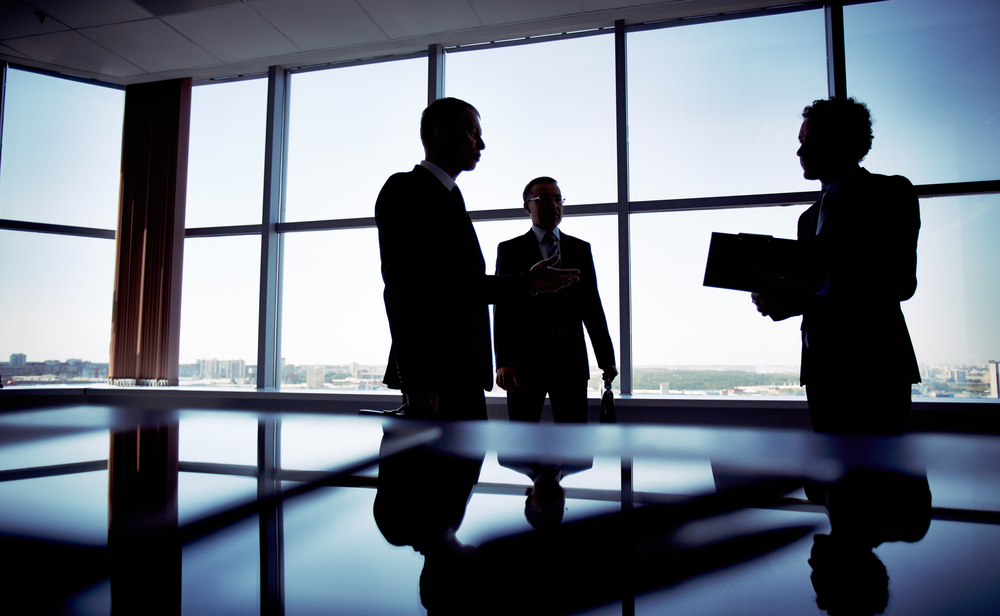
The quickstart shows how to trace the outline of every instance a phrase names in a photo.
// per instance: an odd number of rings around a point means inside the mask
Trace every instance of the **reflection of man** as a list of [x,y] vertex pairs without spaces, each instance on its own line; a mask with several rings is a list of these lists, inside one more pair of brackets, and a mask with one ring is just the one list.
[[815,431],[900,434],[910,405],[911,384],[920,381],[918,367],[899,302],[911,298],[916,288],[916,247],[920,223],[917,195],[906,177],[874,175],[858,165],[872,147],[871,120],[867,106],[852,99],[819,100],[804,109],[798,154],[805,178],[822,181],[822,198],[799,217],[797,238],[806,255],[802,265],[775,268],[772,281],[785,288],[785,292],[751,295],[759,313],[778,321],[801,313],[803,346],[800,379],[806,390]]
[[557,182],[547,176],[530,181],[523,192],[524,208],[532,219],[532,227],[526,234],[499,244],[496,271],[498,276],[509,275],[523,270],[541,259],[558,257],[562,267],[580,270],[580,282],[556,293],[534,296],[521,301],[496,305],[494,319],[497,384],[507,391],[510,420],[539,421],[546,394],[550,397],[555,422],[587,422],[587,383],[590,373],[583,331],[586,326],[605,381],[612,381],[618,373],[615,363],[613,347],[597,286],[595,269],[589,243],[560,232],[563,199]]
[[556,259],[532,264],[508,276],[487,276],[479,242],[455,181],[460,172],[474,170],[485,146],[477,110],[464,101],[448,98],[435,101],[423,112],[420,130],[426,158],[410,172],[391,175],[381,190],[374,210],[379,236],[385,303],[392,341],[385,382],[390,387],[402,390],[411,416],[439,419],[487,419],[483,389],[492,389],[492,363],[489,326],[488,303],[556,290],[575,281],[577,272],[549,268]]
[[558,526],[563,520],[566,501],[566,491],[561,485],[561,481],[567,476],[593,468],[593,458],[585,459],[568,459],[516,458],[498,455],[498,463],[502,466],[522,473],[532,480],[532,486],[526,490],[525,517],[529,524],[536,530],[547,530]]

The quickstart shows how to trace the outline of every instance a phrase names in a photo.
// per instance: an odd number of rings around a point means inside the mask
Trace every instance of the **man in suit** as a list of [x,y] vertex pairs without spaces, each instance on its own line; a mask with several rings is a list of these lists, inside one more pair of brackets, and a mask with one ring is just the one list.
[[605,315],[598,291],[594,264],[589,243],[561,232],[558,228],[563,212],[563,199],[557,181],[549,177],[540,177],[529,182],[523,192],[523,207],[532,219],[532,228],[524,235],[499,244],[496,271],[498,276],[510,275],[543,258],[559,258],[561,266],[580,271],[579,282],[561,291],[496,305],[494,315],[495,348],[497,368],[496,383],[507,392],[509,419],[517,421],[539,421],[546,394],[550,397],[555,422],[587,422],[587,384],[590,374],[583,329],[586,325],[604,380],[611,382],[618,373]]
[[488,304],[558,290],[577,280],[578,272],[551,268],[556,259],[538,262],[508,276],[487,276],[479,242],[455,179],[461,172],[474,170],[485,147],[478,111],[471,104],[451,97],[434,101],[422,114],[420,132],[426,158],[410,172],[394,174],[386,181],[376,201],[375,216],[378,229],[385,303],[392,341],[384,382],[391,388],[401,389],[410,416],[436,420],[487,419],[484,391],[492,388],[493,376]]
[[774,267],[769,276],[781,291],[751,296],[760,314],[779,320],[802,314],[802,352],[800,382],[805,386],[814,429],[819,432],[886,434],[900,434],[911,403],[911,385],[920,381],[917,363],[900,304],[914,294],[916,287],[916,248],[920,224],[918,198],[912,185],[905,177],[874,175],[858,165],[870,150],[873,137],[869,109],[857,100],[836,98],[816,101],[804,109],[798,154],[805,178],[822,182],[821,198],[801,215],[798,222],[798,241],[805,255],[801,263]]

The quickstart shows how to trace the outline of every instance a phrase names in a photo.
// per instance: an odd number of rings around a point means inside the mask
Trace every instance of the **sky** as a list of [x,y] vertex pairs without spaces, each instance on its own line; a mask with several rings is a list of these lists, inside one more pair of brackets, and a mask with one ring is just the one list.
[[[803,180],[795,153],[802,106],[827,94],[822,12],[811,11],[632,33],[628,36],[630,197],[632,201],[815,190],[819,184]],[[905,175],[918,184],[1000,178],[1000,4],[987,0],[965,0],[945,5],[927,0],[891,1],[845,7],[848,91],[872,108],[876,142],[864,165],[873,172]],[[447,54],[446,94],[468,100],[480,110],[486,146],[479,168],[458,178],[470,210],[521,207],[520,191],[532,176],[557,177],[568,205],[616,201],[613,36],[600,36]],[[637,365],[696,365],[797,366],[799,350],[797,319],[774,324],[756,313],[746,294],[700,286],[711,232],[752,232],[792,238],[801,206],[632,215],[630,222],[633,363]],[[417,125],[426,100],[426,60],[414,59],[292,75],[285,221],[372,217],[375,197],[388,174],[408,170],[422,158]],[[9,70],[0,167],[0,218],[115,229],[123,92]],[[1000,358],[1000,321],[992,315],[1000,297],[996,265],[1000,260],[1000,195],[923,200],[917,295],[903,306],[921,363],[978,363]],[[0,358],[26,352],[29,361],[76,358],[107,362],[114,263],[114,242],[0,230],[0,265],[5,290],[0,296]],[[285,234],[281,356],[294,364],[384,364],[389,347],[375,229]],[[266,81],[254,80],[194,88],[186,226],[258,224],[261,214]],[[186,239],[181,334],[181,363],[207,358],[256,360],[259,237]],[[608,216],[566,217],[561,228],[593,245],[600,288],[616,348],[620,350],[616,218]],[[489,271],[494,267],[496,244],[528,230],[528,218],[475,224]]]

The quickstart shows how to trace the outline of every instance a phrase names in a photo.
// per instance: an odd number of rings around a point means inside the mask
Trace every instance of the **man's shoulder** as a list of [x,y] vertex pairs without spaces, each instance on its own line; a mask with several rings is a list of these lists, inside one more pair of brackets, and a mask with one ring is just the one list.
[[507,240],[503,241],[498,244],[498,249],[503,251],[514,250],[527,246],[532,246],[536,241],[533,233],[529,230],[528,232]]
[[561,241],[565,244],[575,244],[582,247],[590,248],[590,243],[586,241],[575,236],[570,235],[564,232],[560,232],[561,237]]
[[878,190],[888,190],[909,191],[914,190],[913,185],[907,177],[900,175],[893,175],[889,176],[870,172],[866,169],[862,168],[860,171],[860,181],[871,189]]
[[419,165],[416,165],[412,170],[404,172],[399,172],[392,175],[387,179],[383,187],[383,190],[409,185],[420,184],[429,184],[429,180],[436,179],[431,173]]
[[391,175],[384,184],[377,198],[375,209],[376,219],[392,212],[394,216],[405,210],[417,214],[419,210],[403,206],[417,200],[425,200],[434,197],[434,187],[436,182],[445,193],[444,188],[431,172],[418,165],[410,172],[402,172]]

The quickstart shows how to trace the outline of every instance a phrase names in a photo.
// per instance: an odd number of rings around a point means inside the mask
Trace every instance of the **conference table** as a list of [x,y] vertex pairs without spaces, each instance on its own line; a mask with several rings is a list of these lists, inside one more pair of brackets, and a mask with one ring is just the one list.
[[926,433],[898,437],[830,436],[795,430],[646,425],[533,425],[502,421],[439,423],[402,419],[358,409],[358,414],[274,413],[189,409],[144,411],[94,404],[0,413],[0,546],[4,603],[25,613],[94,614],[685,614],[1000,614],[1000,436]]

